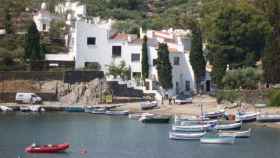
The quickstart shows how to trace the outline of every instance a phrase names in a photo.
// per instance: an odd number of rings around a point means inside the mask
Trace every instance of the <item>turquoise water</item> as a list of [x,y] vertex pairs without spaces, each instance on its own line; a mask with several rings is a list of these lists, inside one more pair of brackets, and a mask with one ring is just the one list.
[[[96,116],[91,114],[75,113],[49,113],[39,114],[17,113],[12,113],[8,114],[0,114],[0,158],[33,158],[216,158],[220,157],[231,158],[276,158],[280,156],[280,129],[261,128],[247,125],[253,129],[253,136],[249,139],[240,139],[233,145],[218,145],[202,144],[198,141],[174,141],[168,139],[168,133],[171,125],[165,124],[143,124],[137,121],[129,119],[125,117],[118,117]],[[43,144],[69,142],[71,146],[67,153],[35,155],[24,153],[24,148],[34,141]],[[89,151],[85,154],[81,154],[82,149]]]

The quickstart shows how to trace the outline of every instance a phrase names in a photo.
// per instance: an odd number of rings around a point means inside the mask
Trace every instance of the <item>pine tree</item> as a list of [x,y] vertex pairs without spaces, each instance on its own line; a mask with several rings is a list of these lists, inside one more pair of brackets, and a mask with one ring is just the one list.
[[30,26],[28,28],[27,33],[25,37],[25,60],[29,60],[28,59],[31,61],[37,60],[41,60],[45,58],[44,57],[43,51],[41,51],[40,39],[40,35],[39,31],[38,31],[35,23],[33,21]]
[[169,56],[169,52],[167,44],[161,43],[159,45],[158,51],[157,68],[159,81],[163,89],[167,90],[172,88],[173,87],[172,82],[172,67],[170,63]]
[[263,0],[259,1],[261,3],[259,7],[263,10],[269,21],[272,27],[272,32],[267,42],[266,43],[266,47],[262,60],[263,63],[264,77],[267,83],[280,83],[280,74],[277,72],[280,72],[280,20],[279,22],[280,14],[280,4],[279,0]]
[[199,28],[197,28],[192,30],[192,38],[191,43],[192,43],[191,47],[190,58],[190,62],[192,66],[194,72],[196,83],[197,91],[199,91],[200,84],[203,79],[204,79],[206,71],[206,64],[205,59],[203,55],[203,51],[202,38],[201,32]]
[[142,58],[141,62],[142,68],[142,79],[144,80],[149,77],[149,71],[148,56],[148,51],[147,40],[147,36],[144,36],[144,39],[142,47]]

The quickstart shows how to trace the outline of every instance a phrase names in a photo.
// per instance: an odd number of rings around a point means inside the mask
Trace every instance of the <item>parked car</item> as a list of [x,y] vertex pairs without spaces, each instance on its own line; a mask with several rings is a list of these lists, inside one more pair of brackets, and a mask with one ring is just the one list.
[[42,102],[42,98],[36,94],[34,93],[16,93],[16,97],[15,99],[17,103],[21,103],[32,104],[40,103],[39,104]]
[[181,104],[192,103],[192,96],[191,95],[181,94],[179,95],[177,95],[175,99],[175,103],[177,104]]

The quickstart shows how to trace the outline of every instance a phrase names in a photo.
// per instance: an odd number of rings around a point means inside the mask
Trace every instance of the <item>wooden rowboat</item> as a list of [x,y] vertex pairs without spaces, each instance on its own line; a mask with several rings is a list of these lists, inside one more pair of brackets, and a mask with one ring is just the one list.
[[202,136],[204,137],[200,138],[200,142],[202,143],[211,144],[234,144],[235,140],[235,137],[227,136],[218,136],[215,135],[211,136]]
[[170,132],[169,134],[169,138],[171,139],[178,140],[188,140],[199,139],[206,134],[206,132],[202,132],[188,133],[171,132]]
[[218,134],[220,136],[229,136],[237,138],[247,138],[251,136],[251,127],[249,130],[243,131],[219,131]]
[[209,128],[213,125],[209,124],[203,124],[201,125],[186,125],[184,126],[172,125],[172,129],[173,131],[177,131],[192,132],[201,132],[209,130]]

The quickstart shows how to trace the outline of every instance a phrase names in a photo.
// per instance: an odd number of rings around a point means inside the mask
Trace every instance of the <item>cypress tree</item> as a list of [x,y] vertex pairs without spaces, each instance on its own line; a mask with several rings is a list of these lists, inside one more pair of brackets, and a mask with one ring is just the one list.
[[172,82],[172,67],[170,63],[169,56],[169,52],[167,44],[161,43],[159,45],[158,51],[157,68],[159,81],[163,89],[167,90],[173,87]]
[[13,33],[12,26],[12,19],[10,9],[8,4],[7,8],[5,8],[5,12],[3,13],[5,14],[4,19],[4,25],[6,33],[9,34]]
[[37,60],[41,60],[44,59],[44,51],[41,51],[40,40],[40,35],[39,31],[38,31],[35,23],[33,21],[30,26],[28,28],[27,33],[25,37],[25,60],[29,59],[31,61]]
[[263,5],[262,8],[268,19],[272,27],[272,32],[266,43],[266,47],[263,58],[262,58],[264,74],[264,77],[267,83],[272,83],[272,84],[276,83],[280,83],[280,73],[279,75],[280,69],[280,20],[279,22],[280,14],[280,4],[279,0],[263,0],[259,2]]
[[141,62],[142,68],[142,79],[144,80],[149,77],[149,71],[148,56],[148,51],[147,40],[147,36],[144,36],[144,40],[142,46],[142,58]]
[[190,62],[192,66],[193,69],[196,82],[197,91],[199,91],[200,84],[203,79],[204,79],[206,71],[205,69],[206,65],[205,59],[203,55],[203,49],[201,32],[198,27],[197,29],[193,29],[192,33],[192,37],[191,41],[192,45],[191,44],[190,58]]

